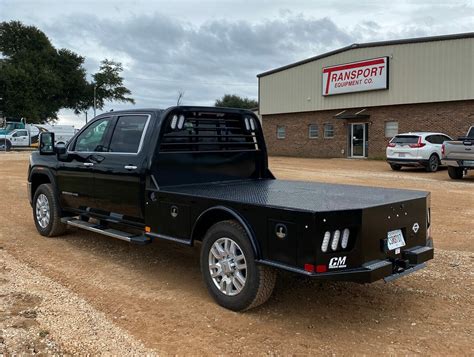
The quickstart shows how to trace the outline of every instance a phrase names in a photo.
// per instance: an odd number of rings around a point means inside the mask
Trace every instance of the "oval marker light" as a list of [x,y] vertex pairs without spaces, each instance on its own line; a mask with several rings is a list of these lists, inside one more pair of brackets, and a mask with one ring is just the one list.
[[245,121],[245,126],[246,130],[250,130],[249,118],[248,120],[247,116],[244,121]]
[[177,125],[178,129],[182,129],[183,128],[185,119],[184,115],[180,115],[179,118],[179,120]]
[[327,252],[328,247],[331,234],[329,231],[326,231],[325,233],[321,247],[322,252]]
[[173,129],[173,131],[176,127],[176,126],[178,119],[177,115],[175,115],[172,117],[171,124],[171,129]]
[[253,119],[251,118],[249,119],[251,130],[254,131],[255,131],[255,124]]
[[344,229],[342,238],[341,243],[341,247],[344,249],[346,249],[348,245],[349,238],[350,232],[348,228]]
[[339,241],[340,235],[340,231],[338,230],[337,229],[334,233],[333,239],[331,244],[331,248],[334,252],[337,249]]

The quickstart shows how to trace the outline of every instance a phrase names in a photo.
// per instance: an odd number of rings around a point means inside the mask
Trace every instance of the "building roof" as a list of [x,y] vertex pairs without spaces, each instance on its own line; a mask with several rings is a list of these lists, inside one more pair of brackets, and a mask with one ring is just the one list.
[[470,32],[466,33],[461,33],[457,34],[423,37],[404,39],[386,41],[382,41],[363,43],[356,43],[331,51],[296,62],[258,74],[257,77],[262,77],[294,67],[310,62],[334,55],[336,54],[354,49],[362,48],[404,44],[439,41],[452,40],[467,38],[474,38],[474,32]]

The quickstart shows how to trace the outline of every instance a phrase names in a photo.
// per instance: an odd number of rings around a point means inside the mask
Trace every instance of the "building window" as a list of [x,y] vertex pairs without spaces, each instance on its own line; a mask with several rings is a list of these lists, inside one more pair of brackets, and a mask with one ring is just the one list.
[[286,127],[284,126],[277,126],[277,139],[285,139],[286,137]]
[[324,138],[333,138],[334,136],[334,125],[331,123],[327,123],[325,124],[324,125]]
[[399,131],[398,126],[398,122],[394,121],[387,121],[389,122],[385,122],[385,137],[390,138],[391,138],[397,135]]
[[308,128],[308,135],[310,139],[318,138],[319,134],[318,125],[316,124],[310,124]]

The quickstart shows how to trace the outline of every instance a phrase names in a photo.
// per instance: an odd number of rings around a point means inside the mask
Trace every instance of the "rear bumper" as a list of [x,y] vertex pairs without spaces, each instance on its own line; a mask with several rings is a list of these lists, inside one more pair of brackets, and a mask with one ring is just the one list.
[[390,164],[394,164],[410,166],[427,166],[429,162],[429,160],[424,159],[402,158],[404,159],[394,158],[387,158],[387,162]]
[[434,255],[434,250],[431,239],[429,239],[426,246],[417,246],[407,249],[402,252],[402,257],[394,261],[389,259],[372,261],[364,264],[359,268],[336,271],[324,272],[325,273],[310,272],[297,268],[286,266],[281,264],[268,261],[258,261],[258,263],[268,265],[287,270],[304,275],[321,279],[358,282],[359,283],[369,283],[384,279],[386,282],[394,280],[419,270],[425,267],[427,261],[433,259]]
[[[455,167],[460,167],[470,169],[474,169],[474,166],[470,165],[466,165],[464,162],[465,160],[444,159],[443,159],[441,161],[443,165]],[[466,160],[471,162],[474,160]]]

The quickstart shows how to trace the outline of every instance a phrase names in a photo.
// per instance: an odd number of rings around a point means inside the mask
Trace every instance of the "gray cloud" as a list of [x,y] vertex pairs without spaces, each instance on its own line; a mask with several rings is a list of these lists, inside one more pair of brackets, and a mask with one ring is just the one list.
[[134,16],[120,21],[94,18],[89,15],[71,16],[62,19],[61,23],[42,27],[57,46],[71,48],[88,57],[86,65],[90,73],[97,69],[99,59],[107,57],[121,60],[125,65],[124,76],[140,106],[165,106],[174,104],[178,90],[185,90],[184,103],[210,104],[225,93],[236,93],[255,98],[257,94],[256,74],[270,68],[288,63],[313,54],[350,43],[355,39],[338,27],[328,18],[317,19],[289,14],[281,18],[252,23],[245,21],[231,21],[218,19],[195,25],[158,14]]

